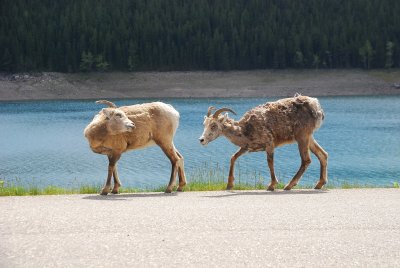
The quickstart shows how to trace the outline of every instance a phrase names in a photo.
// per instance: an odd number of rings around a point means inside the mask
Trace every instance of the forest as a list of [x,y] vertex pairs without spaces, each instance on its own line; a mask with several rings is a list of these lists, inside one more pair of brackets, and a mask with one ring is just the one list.
[[33,1],[29,0],[0,0],[0,71],[7,72],[40,71],[75,72],[106,71],[228,70],[303,68],[400,68],[400,1],[395,0],[229,0],[56,0]]

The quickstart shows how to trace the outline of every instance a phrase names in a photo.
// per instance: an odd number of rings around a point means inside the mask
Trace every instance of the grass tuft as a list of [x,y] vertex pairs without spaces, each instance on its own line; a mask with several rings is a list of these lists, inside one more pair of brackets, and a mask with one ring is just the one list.
[[[53,186],[41,187],[34,181],[27,186],[22,184],[20,180],[9,181],[2,179],[0,182],[0,196],[51,195],[78,194],[99,194],[102,188],[102,185],[81,185],[77,187],[65,187]],[[217,191],[226,189],[228,175],[226,169],[221,167],[218,164],[214,167],[210,167],[206,162],[202,166],[188,173],[188,184],[185,186],[184,191]],[[242,172],[238,166],[237,171],[237,176],[233,190],[266,190],[270,178],[266,179],[256,172],[250,175],[250,180],[243,182],[240,180]],[[343,189],[366,188],[371,188],[378,187],[373,185],[361,184],[357,182],[342,181],[337,179],[333,179],[324,187],[328,189]],[[121,187],[120,190],[121,193],[156,192],[165,192],[166,185],[153,187],[147,188]],[[296,189],[312,189],[314,185],[298,185]],[[385,187],[389,188],[399,188],[399,182],[395,181],[391,185]],[[285,182],[280,182],[275,189],[284,189]],[[253,184],[248,182],[253,180]]]
[[92,194],[99,193],[101,189],[101,187],[100,186],[92,185],[84,185],[82,186],[76,191],[80,194]]

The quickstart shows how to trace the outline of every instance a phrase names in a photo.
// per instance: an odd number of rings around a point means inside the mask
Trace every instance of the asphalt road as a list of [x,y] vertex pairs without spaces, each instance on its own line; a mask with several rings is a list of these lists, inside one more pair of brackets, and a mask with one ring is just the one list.
[[194,267],[400,267],[400,189],[356,189],[352,190],[300,190],[268,192],[263,191],[211,192],[186,192],[175,194],[153,193],[100,196],[96,195],[39,196],[31,197],[0,197],[0,267]]

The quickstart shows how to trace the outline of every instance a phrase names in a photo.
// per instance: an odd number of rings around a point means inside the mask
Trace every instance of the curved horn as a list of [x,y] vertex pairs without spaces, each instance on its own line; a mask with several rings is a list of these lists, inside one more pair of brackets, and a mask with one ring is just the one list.
[[221,114],[221,113],[226,111],[229,112],[233,113],[235,115],[237,114],[232,110],[228,108],[222,108],[220,109],[219,109],[215,112],[213,116],[214,118],[218,118],[219,114]]
[[207,116],[208,118],[211,114],[212,110],[216,110],[217,109],[213,106],[210,106],[208,109]]
[[98,104],[104,104],[112,108],[117,108],[117,106],[112,102],[105,100],[99,100],[95,102]]

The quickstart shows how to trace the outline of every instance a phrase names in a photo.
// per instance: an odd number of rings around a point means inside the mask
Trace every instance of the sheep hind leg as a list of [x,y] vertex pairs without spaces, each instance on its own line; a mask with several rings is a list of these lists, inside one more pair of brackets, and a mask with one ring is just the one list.
[[298,144],[300,154],[301,158],[301,165],[298,171],[292,179],[284,188],[284,190],[290,190],[295,186],[296,186],[301,177],[309,165],[310,165],[311,161],[309,150],[309,144],[310,142],[308,138],[307,140],[299,141]]
[[119,179],[117,168],[117,165],[115,165],[113,173],[114,182],[114,186],[111,193],[113,194],[117,194],[119,193],[119,189],[122,185]]
[[230,167],[228,181],[226,189],[228,190],[232,190],[234,185],[234,166],[237,159],[242,155],[247,152],[247,150],[243,148],[240,148],[231,158],[230,163]]
[[313,154],[319,159],[320,163],[320,177],[319,182],[315,185],[314,189],[320,189],[327,183],[328,179],[327,174],[327,170],[328,154],[313,138],[310,143],[310,149]]
[[267,158],[268,166],[270,171],[271,181],[267,188],[268,191],[273,191],[275,190],[275,186],[278,184],[278,180],[275,175],[274,168],[274,154],[273,150],[271,151],[267,151]]
[[175,151],[179,158],[178,172],[179,182],[179,186],[177,190],[178,191],[183,191],[183,189],[186,184],[186,178],[184,170],[184,159],[183,157],[175,147]]
[[111,192],[111,180],[114,173],[116,164],[119,159],[121,155],[122,154],[113,154],[108,156],[109,162],[108,169],[108,173],[107,177],[106,182],[100,194],[102,195],[106,195]]
[[180,160],[174,148],[173,144],[166,145],[160,144],[159,145],[165,154],[169,159],[171,162],[171,173],[170,180],[165,192],[167,193],[171,193],[174,186],[175,186],[175,182],[176,178],[179,168],[179,162]]

